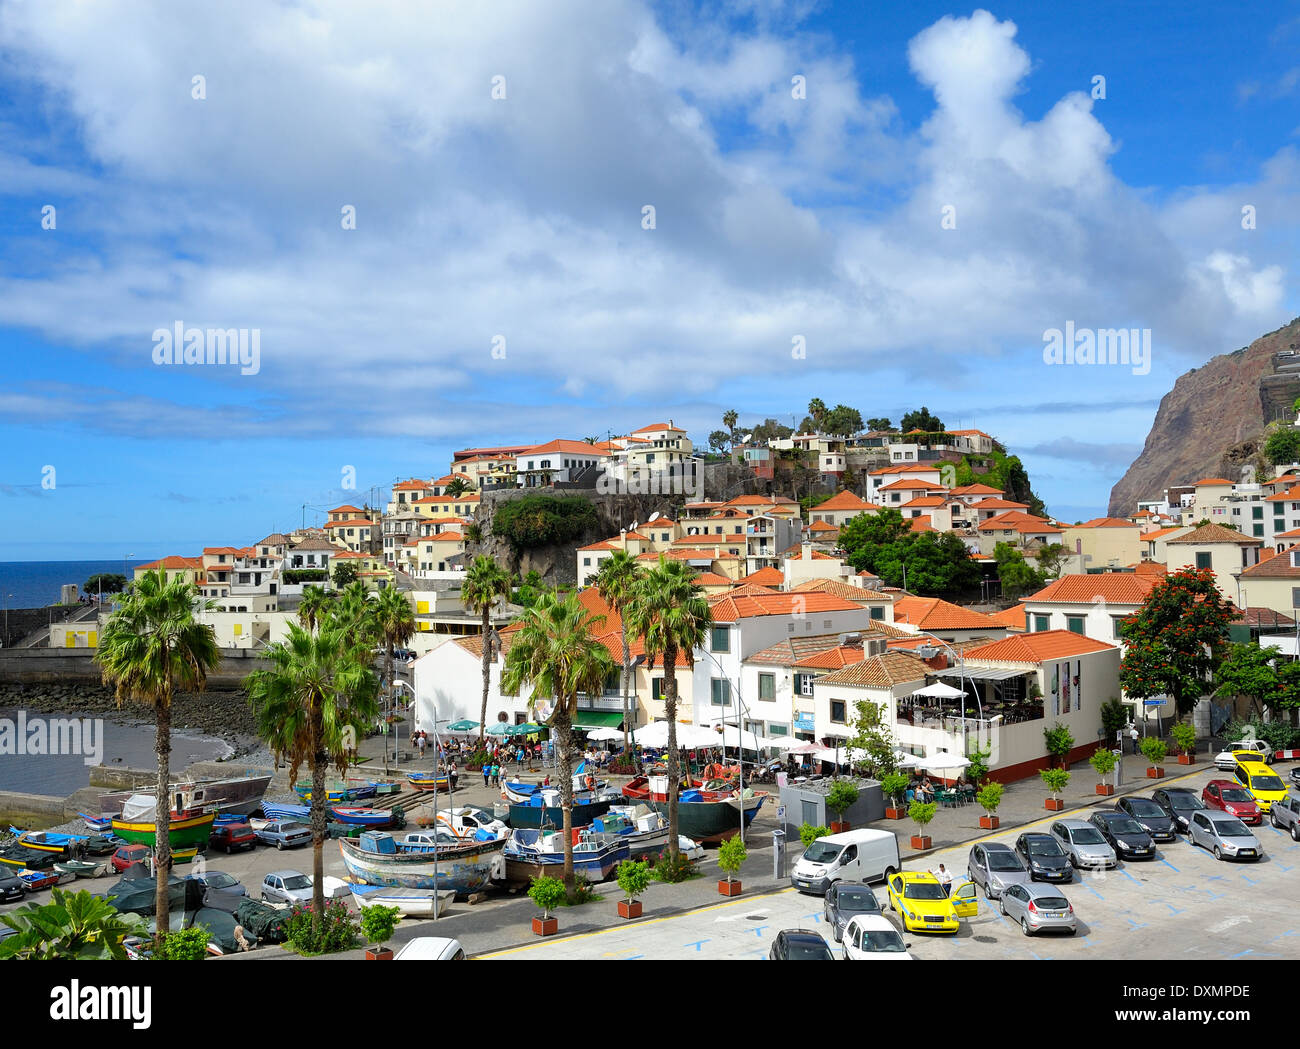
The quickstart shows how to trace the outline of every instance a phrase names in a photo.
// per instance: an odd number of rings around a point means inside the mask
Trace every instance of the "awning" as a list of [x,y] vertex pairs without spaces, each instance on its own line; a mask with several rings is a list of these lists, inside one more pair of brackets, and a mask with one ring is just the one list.
[[622,726],[623,716],[622,712],[616,711],[611,712],[605,711],[579,710],[574,719],[574,727],[603,727],[618,728]]
[[936,676],[959,680],[963,678],[974,680],[1000,681],[1035,673],[1029,669],[1016,669],[966,666],[963,670],[960,666],[931,671]]

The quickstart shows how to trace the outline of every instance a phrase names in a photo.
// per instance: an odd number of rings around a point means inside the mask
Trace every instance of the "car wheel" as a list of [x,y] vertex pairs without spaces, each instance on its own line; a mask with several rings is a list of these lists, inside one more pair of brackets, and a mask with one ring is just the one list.
[[999,910],[1002,915],[1007,915],[1005,900],[1000,897],[998,901],[999,906]]
[[1293,841],[1300,842],[1300,821],[1299,821],[1291,825],[1291,834]]
[[1027,920],[1025,917],[1021,917],[1021,923],[1022,931],[1025,936],[1030,936],[1031,933],[1028,927]]
[[1276,811],[1270,811],[1270,819],[1271,825],[1275,828],[1280,829],[1280,823],[1277,817]]
[[277,841],[276,846],[277,850],[282,851],[285,847],[284,841]]
[[1222,853],[1220,848],[1217,844],[1213,849],[1213,854],[1216,860],[1222,860]]

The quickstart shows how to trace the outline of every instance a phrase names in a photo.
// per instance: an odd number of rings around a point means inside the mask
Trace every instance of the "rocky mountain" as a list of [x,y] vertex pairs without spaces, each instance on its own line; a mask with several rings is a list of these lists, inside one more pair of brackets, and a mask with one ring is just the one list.
[[1300,393],[1300,355],[1293,361],[1275,356],[1300,352],[1300,317],[1285,326],[1256,340],[1247,347],[1212,358],[1207,364],[1184,373],[1162,400],[1141,454],[1111,491],[1108,515],[1125,517],[1136,510],[1138,500],[1159,498],[1164,488],[1231,470],[1233,464],[1252,460],[1264,425],[1285,412]]

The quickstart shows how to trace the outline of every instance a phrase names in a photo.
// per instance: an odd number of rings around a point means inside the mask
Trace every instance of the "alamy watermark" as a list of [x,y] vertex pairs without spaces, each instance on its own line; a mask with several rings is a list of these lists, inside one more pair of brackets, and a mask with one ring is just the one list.
[[153,332],[152,361],[158,365],[239,365],[242,375],[256,375],[260,370],[260,329],[234,328],[186,328],[183,321],[174,321],[173,329],[159,328]]
[[1067,321],[1064,329],[1050,328],[1043,332],[1043,361],[1050,365],[1116,365],[1131,366],[1134,375],[1147,375],[1151,368],[1152,329],[1104,329],[1076,328],[1073,321]]
[[28,719],[26,710],[17,710],[15,718],[0,718],[0,757],[35,755],[66,756],[82,756],[85,766],[102,764],[104,735],[102,719],[45,718],[37,717]]
[[704,488],[703,469],[697,464],[694,469],[686,470],[677,467],[661,468],[645,466],[628,468],[617,475],[605,470],[596,480],[596,491],[601,494],[630,495],[684,495],[699,499],[703,498]]

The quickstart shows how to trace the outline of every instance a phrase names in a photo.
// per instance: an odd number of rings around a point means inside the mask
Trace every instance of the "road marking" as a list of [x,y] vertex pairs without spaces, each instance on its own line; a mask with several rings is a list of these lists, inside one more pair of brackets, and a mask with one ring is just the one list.
[[1179,872],[1179,868],[1175,866],[1166,859],[1162,857],[1160,861],[1163,864],[1176,872]]
[[1246,875],[1244,873],[1240,873],[1240,877],[1245,880],[1249,883],[1253,885],[1259,883],[1255,880],[1250,878]]
[[699,941],[689,942],[683,946],[694,946],[697,952],[702,952],[702,947],[703,943],[710,942],[709,938],[706,938]]
[[748,930],[754,932],[756,936],[761,936],[762,932],[770,926],[765,925],[761,925]]
[[1137,879],[1130,874],[1126,869],[1120,868],[1119,872],[1129,879],[1129,880],[1140,884],[1139,879]]
[[1184,911],[1180,909],[1176,908],[1170,903],[1166,902],[1166,905],[1174,915],[1184,913]]

